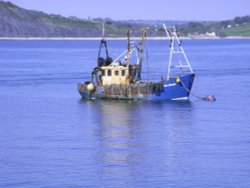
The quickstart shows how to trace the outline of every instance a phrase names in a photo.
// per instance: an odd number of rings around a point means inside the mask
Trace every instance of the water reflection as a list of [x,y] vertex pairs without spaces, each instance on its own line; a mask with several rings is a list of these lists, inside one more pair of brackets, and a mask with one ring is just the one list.
[[159,167],[159,172],[165,172],[165,178],[183,178],[183,172],[177,169],[183,169],[182,157],[180,154],[189,147],[188,140],[191,136],[192,106],[191,102],[187,101],[146,102],[136,101],[92,101],[87,102],[89,114],[94,118],[94,124],[98,127],[96,135],[99,143],[97,150],[96,161],[99,165],[100,169],[100,178],[104,183],[112,181],[115,185],[125,186],[137,180],[133,178],[140,174],[147,176],[151,173],[150,167],[154,166]]
[[100,127],[100,141],[101,147],[103,152],[102,157],[104,164],[128,164],[131,159],[131,154],[129,151],[129,144],[132,136],[131,129],[131,122],[130,124],[132,114],[134,110],[132,109],[135,107],[133,103],[130,103],[122,101],[116,102],[118,101],[102,101],[98,104],[100,111],[99,125]]
[[82,101],[80,107],[85,106],[85,111],[92,129],[95,131],[95,138],[97,143],[93,159],[97,165],[96,174],[98,174],[98,181],[104,185],[106,183],[115,187],[120,186],[128,187],[136,182],[143,182],[143,177],[153,181],[179,181],[186,178],[186,172],[192,168],[192,162],[189,158],[191,147],[190,143],[193,138],[192,126],[194,125],[193,118],[193,104],[189,101],[176,101],[154,102],[130,101]]
[[133,118],[133,113],[139,106],[136,105],[135,102],[127,101],[98,101],[97,104],[99,112],[99,116],[96,123],[99,125],[100,152],[98,158],[101,168],[101,179],[105,185],[110,179],[114,185],[126,186],[128,185],[128,181],[131,176],[129,167],[132,162],[133,164],[133,153],[131,150],[131,141],[133,138],[133,125],[131,122]]

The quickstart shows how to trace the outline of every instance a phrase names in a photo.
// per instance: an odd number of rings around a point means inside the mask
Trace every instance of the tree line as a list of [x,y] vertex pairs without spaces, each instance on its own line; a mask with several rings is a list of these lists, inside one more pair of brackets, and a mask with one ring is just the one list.
[[215,32],[217,36],[224,37],[226,36],[225,32],[222,31],[226,29],[227,29],[240,27],[248,25],[250,25],[250,16],[244,16],[240,17],[238,16],[231,20],[228,20],[216,22],[210,21],[212,22],[193,22],[193,21],[186,23],[188,24],[179,25],[178,28],[180,35],[186,36],[191,34],[192,35],[198,35],[208,33]]

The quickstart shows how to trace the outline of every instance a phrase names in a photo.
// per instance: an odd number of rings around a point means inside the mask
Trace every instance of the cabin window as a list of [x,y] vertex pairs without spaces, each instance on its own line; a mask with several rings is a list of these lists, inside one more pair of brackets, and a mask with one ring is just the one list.
[[115,71],[115,76],[119,76],[119,71]]
[[108,70],[108,76],[111,76],[112,75],[111,70]]
[[105,76],[106,71],[104,70],[102,70],[102,76]]
[[122,70],[122,76],[125,76],[126,71],[124,70]]

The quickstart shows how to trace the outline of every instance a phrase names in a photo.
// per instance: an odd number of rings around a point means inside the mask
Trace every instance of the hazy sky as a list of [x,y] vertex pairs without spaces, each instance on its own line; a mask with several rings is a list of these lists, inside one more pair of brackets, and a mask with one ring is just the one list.
[[52,0],[8,0],[18,5],[27,9],[39,10],[48,13],[60,14],[64,16],[76,16],[80,18],[86,18],[90,17],[94,18],[99,17],[109,17],[115,20],[134,19],[148,19],[155,20],[159,19],[186,20],[218,20],[231,19],[237,16],[241,16],[250,15],[250,0],[121,0]]

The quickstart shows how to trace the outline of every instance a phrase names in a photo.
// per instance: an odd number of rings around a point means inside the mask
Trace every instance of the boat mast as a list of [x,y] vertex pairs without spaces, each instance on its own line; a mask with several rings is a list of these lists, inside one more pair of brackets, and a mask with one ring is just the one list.
[[126,61],[127,67],[130,63],[130,59],[131,51],[130,36],[130,31],[128,28],[127,35],[127,53],[126,57],[127,59]]
[[99,46],[98,59],[100,57],[103,46],[105,48],[106,56],[106,58],[109,57],[108,52],[107,43],[105,39],[105,27],[103,22],[102,25],[102,36],[101,41]]
[[131,52],[130,37],[130,31],[128,28],[127,35],[127,53],[125,57],[126,57],[126,70],[127,68],[126,74],[126,78],[129,78],[129,70],[130,58]]
[[143,54],[145,42],[146,35],[147,33],[146,29],[142,29],[142,37],[141,48],[139,50],[139,67],[138,76],[138,80],[141,80],[141,72],[142,66]]
[[172,37],[171,37],[169,32],[165,24],[163,24],[163,27],[169,40],[170,40],[170,46],[169,44],[170,49],[170,53],[168,65],[167,76],[167,80],[171,79],[170,78],[170,73],[172,61],[173,48],[174,44],[173,46],[173,41]]
[[194,73],[189,61],[185,52],[182,46],[182,44],[178,37],[176,29],[173,25],[173,31],[167,28],[165,24],[163,24],[163,27],[170,41],[170,53],[168,66],[167,79],[168,80],[170,79],[171,69],[172,68],[173,68],[172,64],[173,59],[173,55],[175,54],[179,54],[183,55],[186,65],[182,65],[182,64],[173,67],[181,69],[184,68],[189,68],[189,69],[192,74]]

